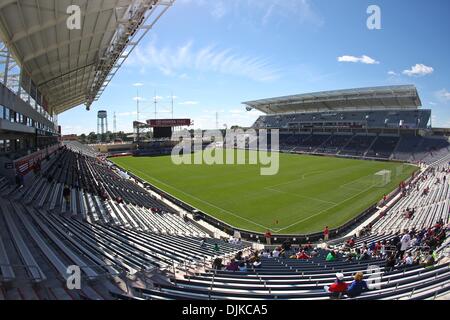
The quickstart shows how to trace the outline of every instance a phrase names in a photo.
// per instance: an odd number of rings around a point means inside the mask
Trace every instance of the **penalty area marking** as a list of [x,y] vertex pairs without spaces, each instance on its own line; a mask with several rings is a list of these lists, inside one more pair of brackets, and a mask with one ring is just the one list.
[[342,201],[331,207],[321,211],[316,214],[310,216],[297,222],[290,225],[286,227],[281,229],[275,230],[275,232],[279,232],[285,230],[298,224],[306,221],[316,216],[320,215],[329,210],[340,205],[345,202],[354,198],[368,191],[374,187],[372,186]]

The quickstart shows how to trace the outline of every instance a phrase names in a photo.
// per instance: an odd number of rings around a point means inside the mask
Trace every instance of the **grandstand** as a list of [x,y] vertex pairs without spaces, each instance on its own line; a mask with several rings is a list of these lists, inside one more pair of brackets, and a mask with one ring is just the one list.
[[354,89],[314,93],[269,99],[245,102],[247,107],[267,114],[258,118],[253,127],[257,129],[279,129],[281,133],[280,143],[282,151],[302,153],[321,154],[331,154],[339,156],[360,157],[374,159],[381,159],[431,163],[449,151],[449,143],[447,138],[440,136],[435,136],[430,125],[431,115],[431,110],[420,108],[422,104],[416,88],[410,85]]
[[[175,0],[111,1],[74,1],[84,5],[84,30],[70,30],[66,28],[67,15],[62,10],[70,1],[30,1],[8,0],[0,4],[0,300],[311,300],[350,299],[404,300],[447,299],[450,292],[449,227],[449,203],[450,148],[448,138],[435,133],[430,125],[431,110],[421,109],[421,101],[415,86],[396,86],[335,91],[245,102],[246,107],[265,113],[253,124],[253,129],[279,129],[281,153],[320,155],[327,159],[345,158],[341,165],[351,172],[350,160],[373,160],[375,173],[386,163],[399,170],[397,178],[409,174],[401,164],[414,164],[417,172],[384,199],[330,232],[330,239],[323,233],[275,235],[240,229],[192,206],[175,195],[112,161],[108,156],[119,155],[123,150],[108,155],[91,146],[74,141],[62,141],[57,115],[82,104],[90,109],[136,46],[173,4]],[[343,274],[339,281],[351,282],[356,272],[378,285],[358,296],[350,296],[347,291],[335,296],[325,289]],[[170,153],[174,141],[150,141],[135,152],[133,156],[157,156]],[[73,266],[80,271],[81,287],[69,288]],[[324,207],[327,200],[308,199],[310,207]],[[365,176],[357,176],[353,192],[367,183]],[[371,171],[368,182],[372,189],[374,176]],[[391,182],[386,175],[383,182],[383,187]]]

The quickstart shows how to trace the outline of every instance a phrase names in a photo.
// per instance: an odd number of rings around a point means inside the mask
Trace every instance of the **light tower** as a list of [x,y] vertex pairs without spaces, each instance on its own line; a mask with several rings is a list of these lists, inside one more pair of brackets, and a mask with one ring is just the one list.
[[117,133],[117,121],[116,112],[114,112],[113,127],[113,133]]
[[98,112],[98,116],[97,133],[100,138],[104,137],[104,136],[108,131],[108,124],[107,111],[103,110]]

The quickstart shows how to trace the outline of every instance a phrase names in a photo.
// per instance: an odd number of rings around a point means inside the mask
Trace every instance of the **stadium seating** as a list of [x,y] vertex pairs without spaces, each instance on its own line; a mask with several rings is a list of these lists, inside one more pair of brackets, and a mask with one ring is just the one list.
[[318,127],[316,128],[336,127],[338,123],[342,127],[346,126],[349,127],[362,126],[370,128],[389,128],[393,129],[404,128],[409,128],[413,129],[417,128],[426,129],[430,119],[430,112],[425,110],[412,110],[366,111],[327,112],[314,112],[287,114],[263,115],[258,118],[253,127],[257,129],[272,128],[277,128],[284,129],[301,127],[306,128]]
[[[279,258],[262,258],[262,267],[245,272],[210,271],[181,279],[172,279],[172,284],[160,284],[157,289],[152,290],[135,288],[139,297],[149,299],[227,299],[231,300],[246,299],[275,299],[279,300],[290,299],[327,299],[330,295],[322,288],[333,282],[335,272],[343,272],[346,281],[350,281],[355,272],[360,271],[371,277],[371,281],[379,281],[380,288],[363,294],[359,299],[426,298],[434,295],[440,289],[448,290],[448,281],[450,277],[450,271],[448,263],[433,268],[425,269],[421,267],[403,268],[393,271],[384,270],[383,261],[375,260],[353,263],[338,262],[325,264],[323,256],[309,261],[290,260]],[[369,271],[368,266],[378,266],[379,268],[374,274]]]
[[[373,232],[380,233],[392,233],[414,229],[418,230],[432,226],[436,223],[441,220],[445,222],[449,222],[450,202],[450,187],[449,180],[443,180],[450,175],[446,171],[442,173],[442,168],[447,168],[450,158],[449,156],[443,158],[415,179],[412,184],[409,191],[373,226]],[[412,218],[405,217],[406,210],[416,210]],[[429,191],[426,194],[425,190]]]
[[[333,282],[335,273],[342,272],[348,282],[355,272],[362,271],[367,279],[377,280],[380,286],[355,299],[432,299],[449,292],[450,267],[448,262],[443,261],[431,268],[399,266],[393,270],[385,268],[385,260],[377,257],[361,260],[347,261],[341,253],[333,263],[325,261],[328,250],[318,249],[318,256],[307,260],[262,257],[260,267],[249,266],[247,271],[237,272],[211,269],[212,261],[219,257],[227,261],[239,251],[247,252],[250,248],[243,244],[233,244],[210,238],[204,230],[174,213],[174,209],[112,166],[88,155],[85,149],[69,150],[64,148],[42,165],[42,173],[29,180],[25,187],[18,189],[2,177],[0,180],[0,230],[0,296],[6,299],[272,299],[276,300],[295,299],[328,299],[329,295],[323,288]],[[449,182],[443,183],[444,171],[450,160],[450,155],[442,156],[438,151],[429,161],[436,160],[430,168],[419,176],[420,184],[397,202],[389,212],[372,226],[372,234],[355,239],[355,248],[363,248],[369,243],[386,240],[391,241],[396,234],[404,230],[429,228],[439,221],[449,219]],[[284,146],[294,146],[300,143],[318,152],[355,150],[361,156],[381,155],[387,158],[400,144],[400,140],[389,137],[330,135],[284,135]],[[74,264],[80,266],[85,283],[80,290],[66,291],[67,267]],[[141,286],[145,275],[163,271],[165,276],[153,279],[150,286]],[[415,219],[407,220],[402,216],[403,209],[416,207]],[[65,203],[62,193],[65,184],[71,187],[70,207]],[[447,257],[448,239],[436,252],[442,257]],[[103,186],[109,197],[95,192],[99,185]],[[337,249],[344,245],[345,239],[329,245]],[[125,281],[133,287],[132,291],[125,290],[121,284]],[[375,273],[368,266],[377,266]],[[422,196],[425,189],[430,191]]]

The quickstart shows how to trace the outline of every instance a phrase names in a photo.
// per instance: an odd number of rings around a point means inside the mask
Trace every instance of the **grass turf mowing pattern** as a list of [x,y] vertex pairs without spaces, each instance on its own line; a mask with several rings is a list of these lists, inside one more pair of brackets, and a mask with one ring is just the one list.
[[[302,234],[320,231],[326,224],[331,228],[340,226],[358,215],[397,187],[399,183],[409,177],[417,167],[395,163],[300,155],[280,154],[280,170],[276,176],[260,176],[260,165],[173,165],[170,156],[158,157],[128,157],[111,159],[114,163],[185,202],[235,227],[258,232],[270,230],[276,234]],[[384,187],[375,187],[374,174],[382,170],[392,170],[391,183]],[[396,169],[402,167],[401,173]]]

